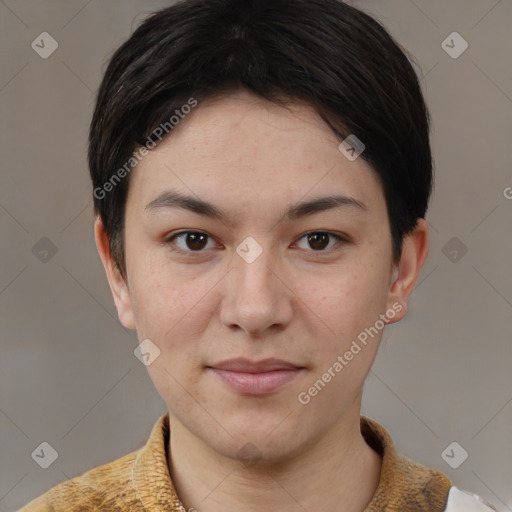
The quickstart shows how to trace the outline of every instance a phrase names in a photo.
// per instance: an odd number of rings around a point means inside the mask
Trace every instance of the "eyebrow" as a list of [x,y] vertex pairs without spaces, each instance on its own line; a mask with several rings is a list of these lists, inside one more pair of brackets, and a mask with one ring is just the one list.
[[[208,202],[195,197],[186,195],[174,190],[166,190],[145,206],[145,211],[152,213],[161,209],[174,208],[181,208],[203,216],[219,220],[225,223],[230,224],[232,216],[229,213]],[[279,222],[290,220],[294,220],[335,208],[346,207],[364,212],[368,211],[367,206],[361,201],[355,198],[338,194],[321,197],[291,205],[282,216]]]

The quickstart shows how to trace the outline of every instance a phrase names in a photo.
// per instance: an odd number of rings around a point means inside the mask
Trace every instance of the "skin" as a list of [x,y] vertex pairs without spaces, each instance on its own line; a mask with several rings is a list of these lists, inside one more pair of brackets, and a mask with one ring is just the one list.
[[[298,401],[298,393],[308,390],[364,330],[395,304],[403,309],[385,323],[399,322],[406,314],[408,301],[428,252],[428,228],[425,219],[419,219],[416,229],[406,237],[399,265],[392,263],[391,237],[383,189],[374,170],[361,158],[351,162],[338,151],[339,140],[310,107],[296,103],[285,109],[244,91],[198,105],[132,172],[125,219],[126,282],[113,264],[101,219],[95,220],[95,238],[122,324],[137,331],[140,342],[148,337],[162,351],[147,368],[155,386],[167,404],[171,427],[169,472],[184,506],[201,512],[281,510],[362,511],[369,504],[379,483],[382,458],[367,445],[359,430],[362,387],[378,350],[382,330],[305,406]],[[234,392],[205,366],[237,356],[255,360],[276,357],[304,367],[297,377],[274,393],[255,397]],[[162,191],[172,189],[212,203],[232,215],[230,224],[179,208],[146,208]],[[292,220],[280,221],[286,207],[304,200],[341,193],[365,203],[367,210],[344,206]],[[264,250],[253,263],[247,263],[235,250],[250,235]],[[176,232],[189,229],[208,234],[199,249],[184,236],[165,243]],[[307,233],[323,231],[346,237],[345,243],[329,237],[322,247],[308,243]],[[240,451],[249,442],[257,460],[246,464]]]

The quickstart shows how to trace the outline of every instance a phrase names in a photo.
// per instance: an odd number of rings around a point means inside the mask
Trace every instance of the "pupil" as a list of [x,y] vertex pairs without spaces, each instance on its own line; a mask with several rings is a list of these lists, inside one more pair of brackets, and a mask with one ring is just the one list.
[[[204,234],[198,233],[189,233],[187,237],[187,246],[191,249],[202,249],[206,244],[206,237]],[[202,241],[198,241],[201,239],[202,237]]]
[[[317,250],[325,248],[328,244],[328,236],[330,236],[326,233],[314,233],[309,235],[308,240],[308,241],[310,245],[313,249]],[[319,242],[320,247],[318,247],[318,243],[320,239],[320,244]]]

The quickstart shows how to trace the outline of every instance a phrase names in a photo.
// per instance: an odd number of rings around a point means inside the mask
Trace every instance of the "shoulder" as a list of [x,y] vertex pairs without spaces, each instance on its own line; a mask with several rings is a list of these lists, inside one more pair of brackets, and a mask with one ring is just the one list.
[[112,498],[124,493],[131,485],[132,479],[132,467],[138,451],[135,451],[113,461],[94,468],[81,475],[58,484],[44,494],[30,502],[17,512],[69,512],[100,509],[104,510],[121,511],[117,507],[109,508],[104,505],[113,502]]
[[446,507],[444,512],[488,512],[497,511],[497,509],[492,505],[484,501],[478,495],[461,490],[454,486],[452,486],[449,492]]

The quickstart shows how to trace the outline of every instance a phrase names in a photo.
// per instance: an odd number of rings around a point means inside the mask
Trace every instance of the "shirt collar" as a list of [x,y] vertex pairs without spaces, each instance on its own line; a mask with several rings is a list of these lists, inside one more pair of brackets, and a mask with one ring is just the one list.
[[154,425],[147,443],[138,453],[135,459],[132,470],[132,481],[138,498],[147,512],[186,512],[178,497],[171,480],[167,462],[167,450],[170,432],[169,423],[169,412],[160,417]]
[[444,512],[451,482],[442,472],[428,468],[397,453],[390,435],[381,425],[367,417],[361,416],[360,422],[362,434],[366,441],[382,458],[382,463],[380,479],[374,496],[364,512],[381,512],[390,510],[413,510],[417,512]]

